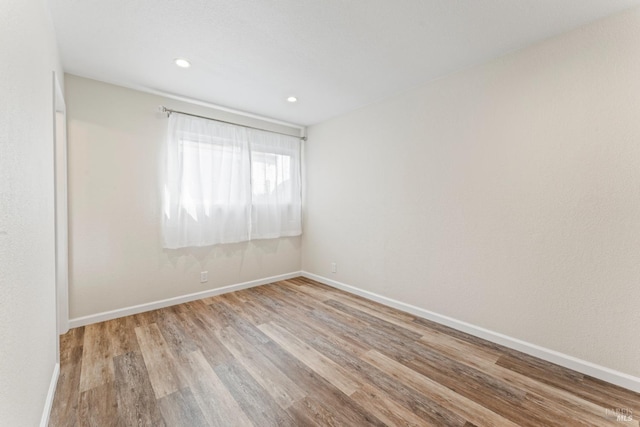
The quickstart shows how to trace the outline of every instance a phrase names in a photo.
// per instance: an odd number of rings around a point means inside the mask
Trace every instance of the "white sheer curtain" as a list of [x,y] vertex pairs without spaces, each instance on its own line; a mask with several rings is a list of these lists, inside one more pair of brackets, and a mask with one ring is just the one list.
[[283,236],[293,236],[301,234],[301,172],[300,139],[293,137],[249,129],[251,160],[252,206],[251,239],[258,239],[273,238]]
[[203,246],[301,234],[301,210],[300,143],[297,138],[265,132],[174,113],[169,118],[164,194],[163,238],[165,248],[176,248],[194,246]]

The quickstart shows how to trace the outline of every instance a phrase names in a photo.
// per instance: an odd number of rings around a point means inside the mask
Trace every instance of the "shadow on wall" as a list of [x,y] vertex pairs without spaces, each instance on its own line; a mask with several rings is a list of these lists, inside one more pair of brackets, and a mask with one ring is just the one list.
[[284,237],[280,238],[255,240],[250,241],[228,244],[199,247],[190,247],[175,249],[163,249],[163,252],[167,257],[168,262],[176,269],[180,264],[185,271],[196,265],[203,266],[208,262],[218,259],[224,259],[239,258],[240,262],[239,266],[241,270],[244,264],[245,257],[251,256],[261,261],[264,255],[276,255],[281,245],[287,244],[299,251],[301,246],[301,241],[299,237]]

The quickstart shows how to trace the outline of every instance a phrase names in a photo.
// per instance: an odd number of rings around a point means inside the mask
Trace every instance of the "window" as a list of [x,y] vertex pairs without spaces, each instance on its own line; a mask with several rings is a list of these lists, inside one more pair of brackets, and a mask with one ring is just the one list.
[[203,246],[301,234],[301,210],[300,143],[299,138],[265,132],[174,113],[169,119],[164,197],[164,212],[163,227],[164,247],[173,248],[192,246]]

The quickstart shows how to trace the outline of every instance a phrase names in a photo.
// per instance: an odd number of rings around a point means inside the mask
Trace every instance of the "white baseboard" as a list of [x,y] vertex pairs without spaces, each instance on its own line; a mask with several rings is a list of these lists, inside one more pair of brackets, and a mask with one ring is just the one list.
[[301,272],[293,272],[291,273],[255,280],[194,293],[171,298],[118,309],[81,317],[75,318],[69,320],[69,327],[74,328],[100,322],[166,307],[222,294],[258,286],[289,279],[301,276]]
[[640,392],[640,378],[586,361],[549,349],[514,338],[446,316],[442,315],[402,302],[330,279],[318,275],[303,271],[302,276],[382,304],[449,327],[530,355],[538,358],[636,392]]
[[56,362],[52,375],[51,380],[41,418],[40,427],[47,427],[48,425],[51,411],[56,390],[58,380],[60,372],[60,364]]

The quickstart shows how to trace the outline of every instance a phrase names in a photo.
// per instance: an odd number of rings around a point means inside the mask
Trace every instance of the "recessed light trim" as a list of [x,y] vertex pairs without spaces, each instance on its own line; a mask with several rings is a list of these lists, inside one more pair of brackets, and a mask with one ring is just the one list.
[[294,96],[289,96],[287,99],[288,102],[293,103],[297,102],[298,99]]
[[174,58],[174,63],[179,67],[184,68],[188,68],[192,65],[191,64],[187,59],[181,58],[176,58],[175,60]]

